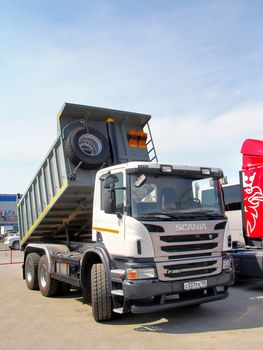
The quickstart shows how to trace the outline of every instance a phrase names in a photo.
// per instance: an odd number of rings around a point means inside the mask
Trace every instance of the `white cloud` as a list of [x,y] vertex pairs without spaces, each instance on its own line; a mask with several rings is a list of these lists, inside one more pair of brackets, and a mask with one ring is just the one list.
[[181,119],[175,117],[165,118],[153,118],[152,123],[152,127],[156,144],[161,151],[169,151],[173,150],[177,152],[189,151],[193,152],[209,150],[219,151],[228,151],[232,148],[241,148],[241,143],[246,138],[263,138],[263,104],[261,105],[241,107],[225,113],[209,120],[201,117],[187,116]]
[[171,162],[176,164],[180,164],[221,167],[228,178],[230,183],[237,183],[239,180],[239,174],[242,164],[242,157],[240,153],[241,147],[245,139],[250,138],[259,139],[263,139],[263,104],[259,104],[252,106],[241,106],[216,117],[212,119],[190,116],[186,116],[182,119],[169,117],[161,119],[155,116],[152,121],[152,132],[160,161]]

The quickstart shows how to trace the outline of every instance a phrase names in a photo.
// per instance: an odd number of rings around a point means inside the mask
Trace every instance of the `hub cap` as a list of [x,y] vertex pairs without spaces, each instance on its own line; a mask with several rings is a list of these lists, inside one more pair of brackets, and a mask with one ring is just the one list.
[[42,265],[40,268],[40,282],[42,287],[45,288],[47,284],[47,269],[45,265]]
[[91,156],[95,156],[99,154],[100,153],[102,149],[102,145],[99,139],[95,136],[91,134],[83,134],[79,139],[78,143],[80,148],[83,153]]

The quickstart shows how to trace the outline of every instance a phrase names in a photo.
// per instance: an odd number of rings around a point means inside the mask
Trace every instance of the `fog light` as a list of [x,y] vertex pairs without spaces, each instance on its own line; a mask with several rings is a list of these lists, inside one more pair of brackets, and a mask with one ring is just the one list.
[[151,267],[147,268],[128,268],[126,269],[126,273],[127,279],[147,279],[156,278],[157,276],[156,270],[154,267]]
[[223,267],[222,265],[223,270],[228,271],[232,270],[232,259],[230,258],[223,258]]

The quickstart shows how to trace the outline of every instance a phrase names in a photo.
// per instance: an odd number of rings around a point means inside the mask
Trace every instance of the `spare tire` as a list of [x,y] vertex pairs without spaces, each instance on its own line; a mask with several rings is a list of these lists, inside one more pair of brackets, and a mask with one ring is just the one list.
[[77,165],[82,161],[81,168],[92,169],[97,168],[108,159],[109,155],[109,146],[107,141],[103,134],[97,130],[92,128],[88,128],[88,130],[82,127],[79,127],[72,130],[67,138],[65,142],[65,149],[67,154],[69,158],[73,164]]

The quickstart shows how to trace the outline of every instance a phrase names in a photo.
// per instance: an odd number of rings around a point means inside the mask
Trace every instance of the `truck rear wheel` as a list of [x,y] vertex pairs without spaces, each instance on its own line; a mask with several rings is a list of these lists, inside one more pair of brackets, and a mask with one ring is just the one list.
[[60,281],[54,280],[56,279],[51,278],[50,274],[48,271],[48,260],[45,254],[40,258],[39,262],[38,271],[38,282],[40,291],[42,295],[47,297],[51,296],[55,294],[59,291],[60,285]]
[[67,138],[65,142],[65,149],[68,156],[71,161],[77,166],[82,161],[81,168],[93,169],[97,168],[109,158],[109,146],[107,141],[103,134],[97,130],[89,127],[87,131],[84,127],[79,127],[72,130]]
[[39,289],[38,284],[38,266],[40,258],[39,254],[35,253],[29,253],[26,258],[25,265],[25,274],[26,284],[29,290],[37,290]]
[[91,298],[92,310],[93,318],[97,321],[106,321],[112,319],[112,302],[110,290],[109,285],[104,266],[101,262],[93,265],[91,271],[91,294],[92,300]]

